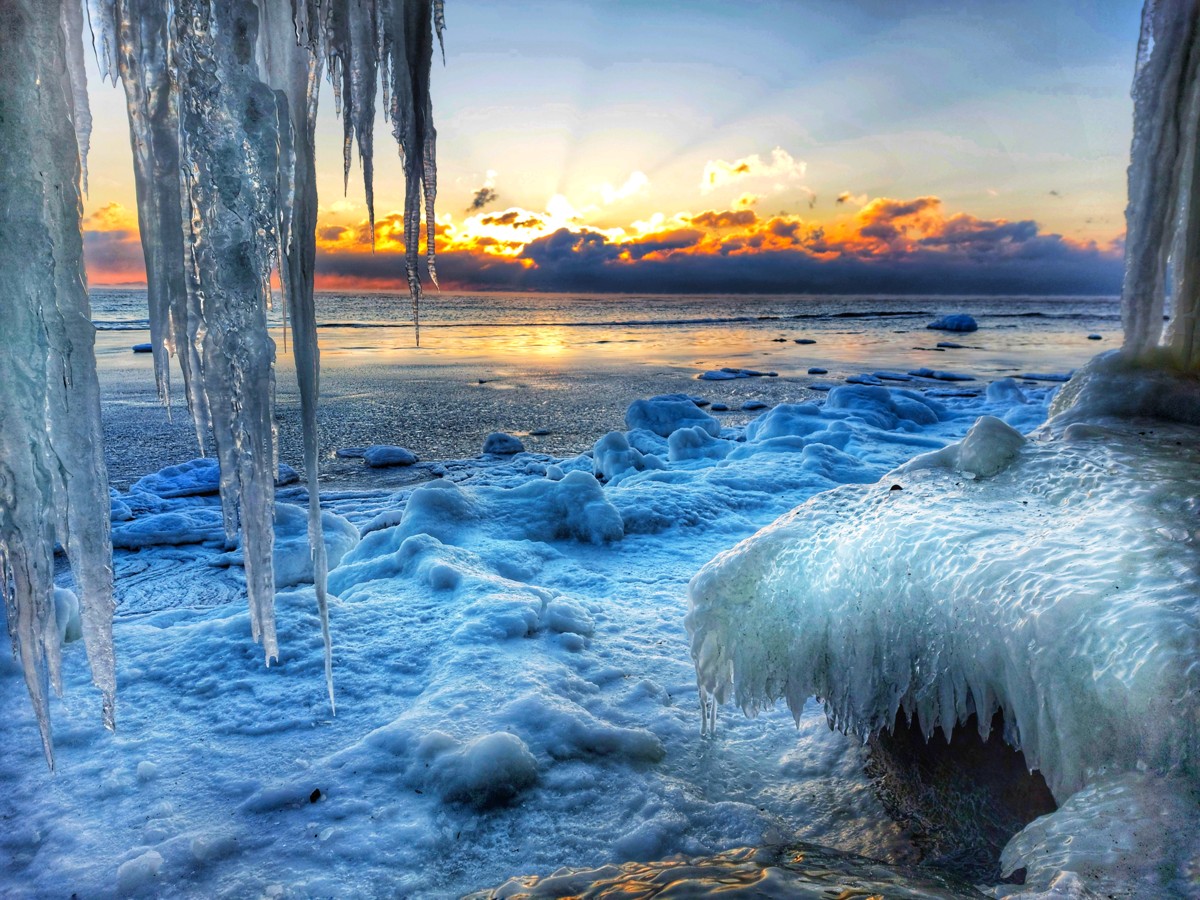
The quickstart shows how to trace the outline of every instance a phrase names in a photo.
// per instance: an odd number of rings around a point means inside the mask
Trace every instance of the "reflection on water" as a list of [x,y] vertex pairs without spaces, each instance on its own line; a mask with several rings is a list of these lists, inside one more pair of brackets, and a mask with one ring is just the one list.
[[819,900],[885,898],[980,898],[984,896],[969,885],[941,875],[897,867],[813,845],[795,844],[776,848],[741,848],[698,859],[676,859],[645,863],[634,862],[591,869],[565,869],[541,878],[533,876],[513,878],[500,887],[468,895],[468,900],[506,900],[571,897],[592,900],[643,900],[662,897],[678,898],[729,897],[781,900],[811,898]]

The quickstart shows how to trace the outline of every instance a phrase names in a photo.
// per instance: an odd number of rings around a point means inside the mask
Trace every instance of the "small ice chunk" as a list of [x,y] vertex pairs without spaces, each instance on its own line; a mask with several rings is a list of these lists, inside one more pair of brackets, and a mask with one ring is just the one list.
[[727,404],[720,402],[716,402],[711,405],[710,409],[715,412],[727,412],[731,409]]
[[145,782],[157,779],[158,771],[157,767],[154,763],[144,760],[139,762],[136,770],[136,774],[139,781]]
[[512,455],[524,452],[525,448],[522,442],[513,435],[502,432],[493,432],[486,437],[482,450],[483,454],[506,455]]
[[1087,339],[1091,341],[1099,341],[1103,339],[1102,335],[1093,333],[1087,336]]
[[132,346],[132,352],[136,354],[151,353],[153,350],[153,344],[149,343],[139,343]]
[[121,864],[117,871],[117,893],[123,895],[141,892],[149,888],[158,876],[164,861],[162,855],[152,849]]
[[365,449],[362,455],[367,466],[377,468],[410,466],[418,462],[418,457],[409,450],[403,447],[391,445],[374,445]]
[[768,404],[758,400],[748,400],[742,404],[741,409],[744,411],[755,411],[767,408]]
[[928,329],[940,330],[964,333],[977,331],[978,327],[976,320],[972,316],[965,314],[955,314],[942,317],[927,325]]
[[53,596],[55,611],[55,619],[61,643],[70,643],[81,639],[83,635],[79,600],[74,592],[65,588],[55,587]]
[[806,338],[798,338],[793,341],[799,345],[810,345],[816,343],[816,339]]
[[807,374],[814,375],[823,375],[828,374],[828,370],[824,368],[820,367],[811,367],[807,369]]
[[884,383],[876,376],[863,373],[848,376],[845,381],[850,384],[869,385],[878,386]]

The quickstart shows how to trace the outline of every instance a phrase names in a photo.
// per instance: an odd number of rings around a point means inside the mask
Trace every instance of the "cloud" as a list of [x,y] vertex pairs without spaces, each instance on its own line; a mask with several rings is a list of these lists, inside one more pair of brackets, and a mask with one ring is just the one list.
[[473,198],[466,212],[479,211],[498,199],[498,195],[495,189],[490,186],[484,185],[475,191]]
[[97,209],[83,220],[84,253],[90,283],[95,285],[145,282],[144,257],[135,214],[120,204],[114,202]]
[[634,171],[618,189],[607,183],[600,186],[598,190],[606,206],[636,195],[648,188],[650,183],[648,178],[642,171]]
[[710,210],[693,217],[689,220],[692,224],[714,229],[718,229],[752,225],[759,220],[756,213],[748,209],[733,211],[723,211],[719,212]]
[[855,195],[848,191],[843,191],[836,197],[836,204],[840,206],[850,204],[861,207],[867,204],[868,200],[867,194]]
[[747,209],[757,204],[761,198],[758,195],[746,192],[740,195],[735,199],[732,205],[734,209]]
[[795,159],[780,146],[771,151],[770,160],[764,161],[757,153],[731,162],[723,160],[709,160],[704,166],[700,187],[704,194],[720,187],[749,179],[773,179],[776,183],[774,189],[782,189],[782,182],[794,181],[804,177],[807,163]]

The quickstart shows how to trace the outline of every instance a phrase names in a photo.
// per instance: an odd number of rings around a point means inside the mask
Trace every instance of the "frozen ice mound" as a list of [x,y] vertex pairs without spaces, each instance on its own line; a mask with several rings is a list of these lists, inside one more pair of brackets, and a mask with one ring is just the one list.
[[[200,458],[165,467],[157,472],[142,477],[131,487],[131,492],[154,495],[164,499],[169,499],[216,494],[220,487],[220,472],[218,460],[214,458]],[[299,479],[298,473],[291,467],[280,463],[276,483],[280,485],[292,483]]]
[[[1006,740],[1023,751],[1028,767],[1042,771],[1062,809],[1022,831],[1005,852],[1005,869],[1028,868],[1031,886],[1046,888],[1063,869],[1090,872],[1088,886],[1148,878],[1138,890],[1163,891],[1198,854],[1193,828],[1183,851],[1154,845],[1156,801],[1165,779],[1186,788],[1171,817],[1195,822],[1200,743],[1200,529],[1200,454],[1195,427],[1106,421],[1103,426],[1048,424],[1057,439],[1029,442],[998,419],[982,418],[963,441],[910,462],[867,489],[849,486],[822,493],[708,564],[692,579],[687,627],[711,728],[717,704],[730,700],[750,715],[782,698],[797,717],[809,697],[820,697],[832,726],[863,735],[890,728],[898,713],[917,716],[928,737],[938,727],[948,734],[975,713],[985,740],[994,712],[1002,711]],[[1143,771],[1148,775],[1101,810],[1079,793],[1108,778]]]
[[1004,711],[1008,737],[1043,774],[1060,801],[1079,789],[1099,770],[1194,771],[1200,742],[1200,670],[1193,664],[1200,650],[1200,570],[1195,538],[1200,460],[1194,433],[1162,429],[1154,435],[1112,429],[1103,440],[1027,442],[1009,465],[987,478],[966,478],[956,468],[900,469],[869,489],[844,487],[816,497],[705,566],[691,583],[688,624],[700,684],[718,703],[730,698],[749,713],[783,698],[796,714],[810,695],[823,698],[831,723],[862,734],[889,727],[899,711],[918,714],[925,728],[949,730],[975,712],[984,729],[997,709]]

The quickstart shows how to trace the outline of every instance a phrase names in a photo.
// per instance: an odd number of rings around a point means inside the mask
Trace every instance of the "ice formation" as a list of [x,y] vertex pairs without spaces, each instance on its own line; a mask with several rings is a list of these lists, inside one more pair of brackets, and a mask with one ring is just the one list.
[[6,215],[0,235],[0,293],[5,297],[0,342],[0,582],[14,655],[20,659],[48,763],[54,767],[48,707],[48,684],[61,693],[59,621],[55,607],[54,556],[56,542],[67,550],[81,604],[81,623],[94,681],[102,694],[103,720],[110,729],[114,724],[115,678],[112,639],[113,581],[109,535],[108,490],[102,448],[99,393],[82,255],[80,176],[87,129],[86,95],[82,85],[80,17],[70,2],[15,0],[0,7],[0,204]]
[[[1026,868],[1029,890],[1062,891],[1075,880],[1107,895],[1184,896],[1193,892],[1200,845],[1190,827],[1178,833],[1168,823],[1196,821],[1200,754],[1200,624],[1196,516],[1200,461],[1195,449],[1200,417],[1198,322],[1200,302],[1200,7],[1193,3],[1152,0],[1146,4],[1134,86],[1135,126],[1129,181],[1127,272],[1123,295],[1125,349],[1095,358],[1060,389],[1049,423],[1028,440],[1009,423],[985,416],[957,443],[917,457],[866,490],[849,486],[816,497],[705,566],[692,581],[688,625],[707,729],[714,726],[717,705],[729,699],[750,714],[782,698],[797,717],[810,697],[820,697],[831,725],[864,735],[891,728],[898,714],[949,734],[974,716],[985,740],[995,712],[1003,715],[1004,737],[1044,776],[1062,807],[1017,833],[1003,854],[1004,869]],[[1012,404],[1021,391],[1007,380],[988,387],[988,399]]]
[[[269,662],[278,656],[273,609],[276,582],[272,564],[276,444],[274,418],[274,345],[265,326],[272,271],[277,269],[295,336],[293,346],[301,399],[313,569],[325,644],[329,700],[333,696],[324,542],[321,538],[316,417],[319,363],[313,298],[316,210],[314,131],[320,73],[327,66],[347,128],[347,165],[351,136],[358,144],[372,218],[372,138],[376,80],[384,80],[386,112],[404,159],[406,264],[416,324],[419,298],[418,241],[424,217],[429,275],[435,278],[433,213],[436,179],[429,82],[435,30],[440,40],[445,18],[440,0],[364,0],[326,5],[309,0],[88,0],[88,15],[103,76],[123,83],[128,107],[141,237],[146,260],[152,349],[159,395],[170,406],[169,359],[177,357],[202,452],[210,436],[219,463],[224,532],[230,541],[241,535],[252,629]],[[0,521],[0,577],[15,651],[22,660],[48,759],[52,762],[45,682],[59,686],[52,592],[54,541],[65,545],[83,601],[84,634],[110,726],[114,702],[111,556],[93,341],[82,263],[80,183],[86,184],[86,154],[91,124],[86,102],[81,0],[52,0],[52,4],[5,4],[5,161],[2,173],[10,226],[0,252],[9,295],[20,298],[5,318],[3,359],[3,517]],[[44,259],[30,267],[28,237],[43,234]]]

